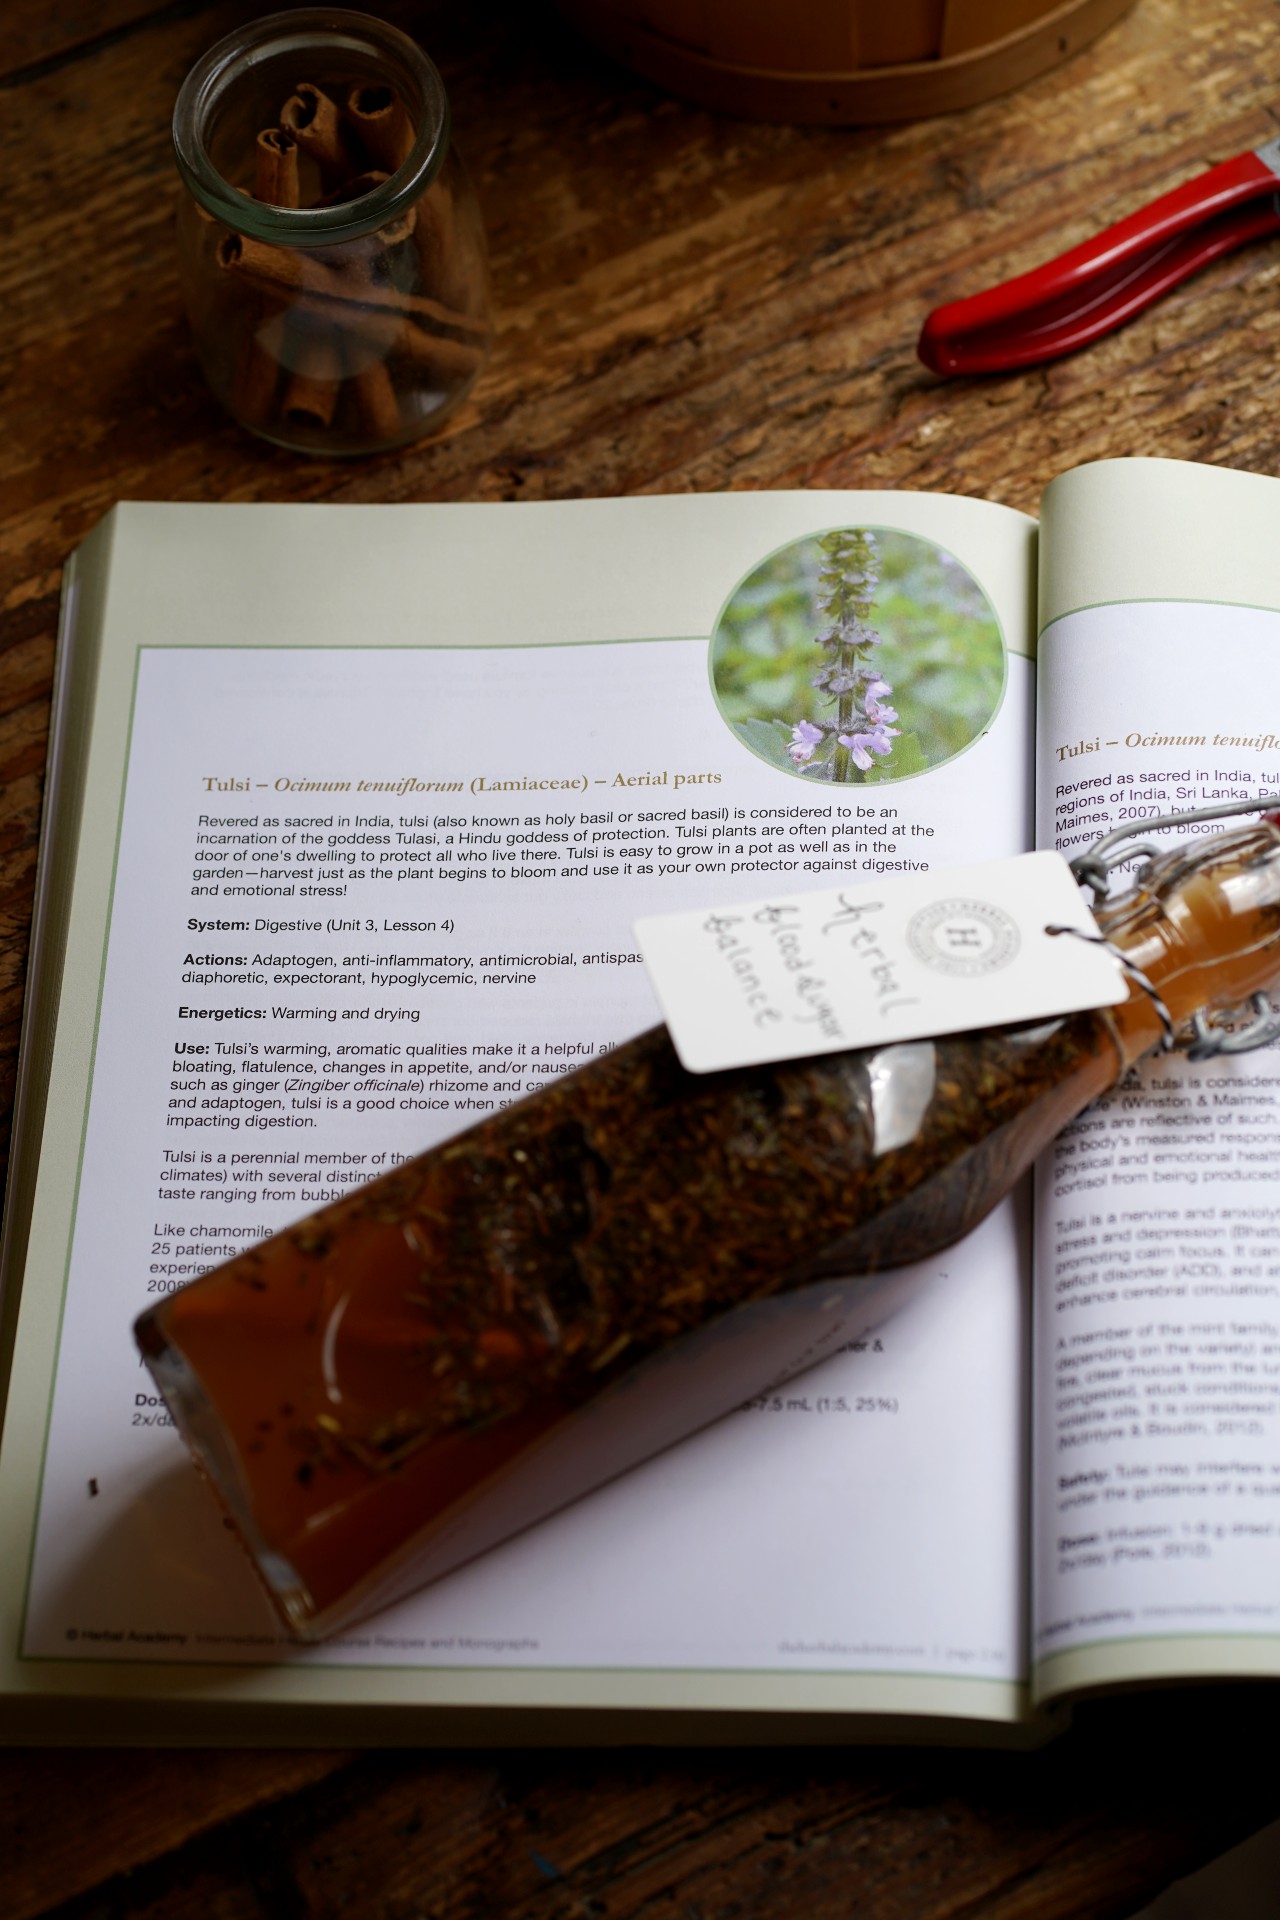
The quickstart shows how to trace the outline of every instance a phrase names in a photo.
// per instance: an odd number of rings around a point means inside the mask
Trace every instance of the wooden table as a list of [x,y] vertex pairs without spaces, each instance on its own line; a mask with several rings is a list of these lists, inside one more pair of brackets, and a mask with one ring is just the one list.
[[[1207,164],[1275,134],[1280,12],[1272,0],[1149,0],[1074,62],[1016,96],[948,119],[884,130],[797,129],[730,123],[660,95],[592,53],[545,6],[490,0],[401,10],[442,68],[489,223],[500,331],[492,368],[441,438],[395,457],[344,464],[304,461],[253,443],[218,412],[193,365],[175,285],[168,119],[179,80],[201,49],[254,9],[212,0],[9,0],[0,16],[0,513],[0,1071],[13,1086],[60,570],[67,553],[117,498],[419,500],[539,498],[685,489],[876,485],[974,492],[1031,510],[1053,474],[1091,456],[1143,452],[1280,471],[1280,246],[1257,246],[1223,261],[1121,335],[1061,365],[1001,380],[940,385],[914,359],[916,330],[930,304],[1032,264]],[[39,1915],[388,1920],[648,1920],[758,1917],[1127,1916],[1163,1886],[1280,1813],[1280,1791],[1244,1755],[1253,1733],[1265,1739],[1274,1694],[1255,1687],[1104,1705],[1041,1756],[845,1751],[508,1753],[12,1752],[0,1756],[0,1909],[7,1920]]]

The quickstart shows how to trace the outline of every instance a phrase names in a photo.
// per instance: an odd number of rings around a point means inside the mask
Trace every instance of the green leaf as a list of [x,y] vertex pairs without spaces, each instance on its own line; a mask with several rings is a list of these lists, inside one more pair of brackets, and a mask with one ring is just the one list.
[[777,768],[792,773],[797,771],[787,752],[791,739],[791,728],[780,721],[768,721],[757,718],[751,718],[734,724],[734,731],[748,748]]
[[892,755],[888,762],[878,762],[866,775],[867,783],[881,783],[926,771],[929,764],[921,748],[916,733],[904,733],[894,742]]

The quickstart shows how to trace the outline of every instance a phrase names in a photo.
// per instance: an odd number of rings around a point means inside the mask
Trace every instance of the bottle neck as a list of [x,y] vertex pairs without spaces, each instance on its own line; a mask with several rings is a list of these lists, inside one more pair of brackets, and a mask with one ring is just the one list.
[[[1100,930],[1150,982],[1176,1028],[1185,1027],[1197,1013],[1225,1014],[1245,1006],[1254,994],[1280,988],[1280,831],[1267,823],[1208,837],[1198,846],[1177,849],[1154,860],[1138,886],[1111,906],[1105,904],[1096,911]],[[1125,1069],[1162,1043],[1166,1030],[1153,996],[1132,980],[1128,999],[1111,1012]]]

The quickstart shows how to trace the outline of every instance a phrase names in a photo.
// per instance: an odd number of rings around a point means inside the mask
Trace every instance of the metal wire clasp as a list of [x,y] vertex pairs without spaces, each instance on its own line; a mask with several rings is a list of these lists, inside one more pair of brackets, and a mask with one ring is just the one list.
[[1259,992],[1251,997],[1249,1004],[1255,1017],[1248,1027],[1235,1032],[1214,1023],[1202,1012],[1197,1012],[1192,1019],[1193,1039],[1184,1048],[1191,1060],[1205,1060],[1224,1054],[1244,1053],[1266,1045],[1280,1035],[1280,1013],[1273,1007],[1267,993]]
[[[1068,863],[1079,884],[1089,886],[1097,900],[1107,896],[1110,874],[1113,869],[1140,855],[1149,861],[1157,857],[1159,849],[1147,841],[1113,852],[1123,842],[1147,833],[1179,828],[1202,821],[1226,818],[1250,812],[1280,811],[1280,793],[1272,793],[1252,800],[1223,803],[1207,808],[1161,816],[1134,825],[1117,828],[1098,840],[1088,849]],[[1140,871],[1138,881],[1141,885],[1146,875]]]
[[[1156,817],[1143,823],[1115,829],[1069,863],[1077,882],[1090,888],[1096,902],[1106,899],[1112,870],[1140,855],[1149,864],[1137,873],[1138,885],[1144,884],[1159,849],[1146,839],[1133,846],[1122,845],[1140,835],[1253,812],[1280,810],[1280,792],[1252,800],[1222,803],[1208,808]],[[1220,1025],[1200,1011],[1191,1020],[1191,1037],[1180,1045],[1191,1060],[1202,1061],[1221,1055],[1243,1053],[1267,1045],[1280,1035],[1280,1011],[1273,1007],[1267,994],[1259,992],[1248,1002],[1255,1018],[1239,1032]],[[1166,1027],[1165,1046],[1170,1044],[1169,1016],[1148,982],[1140,978],[1140,984],[1156,999]]]

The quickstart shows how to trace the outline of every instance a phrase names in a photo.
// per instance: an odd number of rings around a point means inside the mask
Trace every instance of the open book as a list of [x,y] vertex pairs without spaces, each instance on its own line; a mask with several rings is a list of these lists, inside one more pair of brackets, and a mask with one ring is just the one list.
[[1081,467],[1047,490],[1041,521],[966,497],[819,492],[499,506],[121,506],[69,564],[4,1260],[5,1423],[0,1454],[0,1690],[9,1737],[349,1739],[923,1735],[1035,1738],[1078,1690],[1118,1682],[1280,1672],[1280,1070],[1271,1051],[1200,1065],[1165,1055],[1067,1130],[1036,1183],[944,1256],[869,1293],[785,1386],[767,1375],[730,1415],[320,1648],[288,1646],[136,1356],[130,1323],[156,1297],[345,1190],[657,1020],[631,926],[638,916],[1013,855],[1039,844],[1076,852],[1115,825],[1280,785],[1280,729],[1267,701],[1280,645],[1280,485],[1249,475],[1146,460]]

